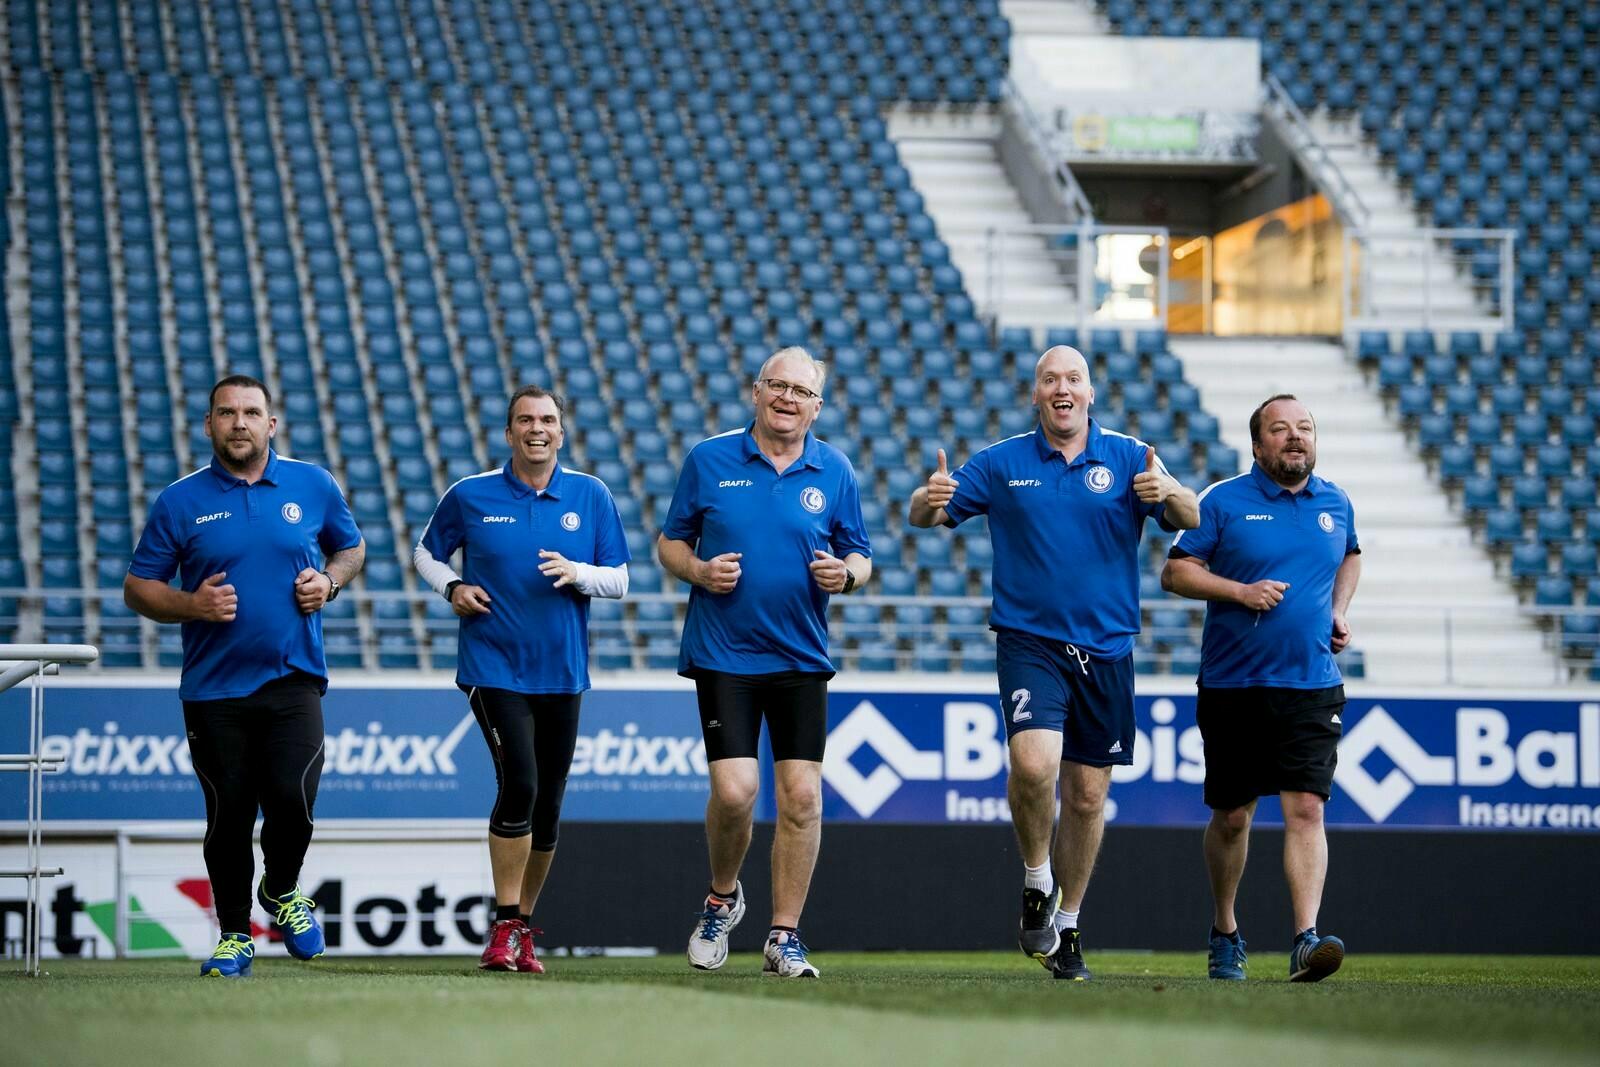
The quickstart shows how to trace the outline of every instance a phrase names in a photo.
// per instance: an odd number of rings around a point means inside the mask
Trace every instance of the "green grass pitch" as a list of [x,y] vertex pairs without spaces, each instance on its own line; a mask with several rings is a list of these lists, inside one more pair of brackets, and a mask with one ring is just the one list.
[[719,973],[695,973],[677,956],[644,959],[552,958],[547,975],[481,974],[467,958],[345,958],[296,963],[267,947],[248,982],[200,979],[194,961],[49,961],[47,978],[0,975],[0,1061],[7,1064],[228,1065],[424,1064],[437,1067],[519,1064],[971,1063],[991,1067],[1011,1063],[1268,1063],[1543,1064],[1600,1062],[1600,959],[1566,957],[1352,956],[1338,975],[1320,985],[1289,985],[1282,953],[1253,955],[1247,984],[1208,983],[1202,954],[1089,953],[1098,980],[1087,984],[1052,982],[1040,967],[1014,954],[815,954],[823,979],[785,982],[761,976],[758,956],[735,954]]

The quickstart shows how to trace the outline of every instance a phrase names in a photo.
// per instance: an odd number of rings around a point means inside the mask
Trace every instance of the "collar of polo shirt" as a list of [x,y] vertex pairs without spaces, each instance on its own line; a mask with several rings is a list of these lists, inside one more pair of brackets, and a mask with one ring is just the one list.
[[[208,468],[226,491],[237,486],[252,484],[227,469],[214,452]],[[269,447],[266,463],[258,483],[278,485],[277,475],[279,458],[275,450]]]
[[[1100,448],[1103,441],[1103,434],[1098,422],[1091,416],[1088,421],[1084,450],[1067,465],[1069,466],[1082,462],[1104,463],[1104,457]],[[1041,461],[1049,461],[1052,456],[1064,459],[1059,450],[1051,444],[1043,429],[1042,423],[1036,423],[1033,432],[1034,441]]]
[[[809,429],[806,434],[803,448],[799,463],[808,468],[821,469],[823,465],[821,460],[819,443],[814,435]],[[767,459],[760,449],[753,432],[754,419],[746,425],[742,440],[745,461],[748,462],[757,456]]]
[[502,469],[504,478],[518,497],[538,493],[552,499],[561,499],[560,486],[563,470],[559,462],[554,465],[549,482],[543,490],[538,490],[522,481],[514,472],[512,461],[508,459]]

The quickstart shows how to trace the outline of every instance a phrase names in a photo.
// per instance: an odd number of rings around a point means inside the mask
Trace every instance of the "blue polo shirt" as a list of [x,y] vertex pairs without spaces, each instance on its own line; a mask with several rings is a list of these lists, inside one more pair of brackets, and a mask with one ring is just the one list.
[[1153,515],[1164,522],[1164,506],[1141,503],[1133,489],[1133,478],[1145,470],[1149,446],[1137,439],[1103,428],[1090,418],[1085,449],[1069,464],[1038,428],[981,449],[951,476],[960,484],[946,511],[953,526],[981,513],[987,515],[994,550],[992,628],[1014,630],[1067,643],[1101,659],[1119,659],[1130,652],[1139,629],[1139,544],[1146,518]]
[[574,693],[588,690],[588,622],[590,598],[569,585],[556,589],[552,577],[539,573],[541,550],[554,551],[575,562],[611,567],[631,561],[617,506],[606,484],[591,475],[558,466],[545,490],[535,490],[515,476],[509,459],[503,468],[459,480],[444,493],[419,542],[436,559],[444,561],[463,548],[462,580],[487,590],[491,613],[459,620],[457,684],[502,689],[525,694]]
[[688,542],[703,560],[728,552],[742,552],[740,581],[729,594],[712,594],[697,586],[692,587],[680,652],[679,673],[691,676],[698,669],[757,675],[788,671],[833,672],[828,653],[826,610],[830,597],[817,586],[808,567],[821,548],[840,559],[853,552],[870,558],[856,475],[848,459],[839,450],[807,434],[802,455],[781,474],[757,446],[750,424],[700,442],[688,453],[661,532],[666,538]]
[[212,574],[223,572],[237,593],[237,615],[230,624],[191,620],[182,624],[183,663],[179,694],[184,701],[205,701],[246,696],[268,683],[298,670],[326,680],[321,613],[302,614],[294,600],[295,577],[307,567],[321,569],[327,555],[361,544],[361,536],[341,491],[329,472],[316,465],[280,457],[270,449],[263,476],[252,485],[228,472],[218,459],[166,487],[154,502],[128,570],[133,577],[168,582],[178,574],[182,590],[193,593]]
[[1177,558],[1188,556],[1207,563],[1212,573],[1245,584],[1268,579],[1290,583],[1281,603],[1269,611],[1259,613],[1233,603],[1208,601],[1203,633],[1200,685],[1223,688],[1259,686],[1316,689],[1340,685],[1342,678],[1331,650],[1333,584],[1346,555],[1360,551],[1351,503],[1342,488],[1312,473],[1303,490],[1291,494],[1254,465],[1249,472],[1211,485],[1200,494],[1200,524],[1196,529],[1180,532],[1168,555]]

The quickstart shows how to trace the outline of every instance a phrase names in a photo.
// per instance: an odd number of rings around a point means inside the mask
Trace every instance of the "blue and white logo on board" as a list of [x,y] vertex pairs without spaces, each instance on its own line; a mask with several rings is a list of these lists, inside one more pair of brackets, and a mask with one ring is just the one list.
[[294,502],[287,502],[282,507],[281,512],[285,521],[291,524],[297,524],[301,521],[303,514],[301,506]]
[[1325,532],[1332,533],[1335,527],[1335,523],[1333,518],[1329,512],[1320,512],[1317,519],[1319,527]]
[[813,486],[809,486],[802,490],[800,498],[801,505],[809,512],[814,514],[821,513],[826,505],[826,499],[821,490]]
[[576,512],[569,511],[562,515],[560,521],[562,527],[569,532],[576,531],[579,527],[581,522],[580,518]]
[[1111,489],[1115,480],[1110,468],[1099,465],[1088,467],[1084,477],[1085,485],[1092,491],[1098,493],[1106,493]]

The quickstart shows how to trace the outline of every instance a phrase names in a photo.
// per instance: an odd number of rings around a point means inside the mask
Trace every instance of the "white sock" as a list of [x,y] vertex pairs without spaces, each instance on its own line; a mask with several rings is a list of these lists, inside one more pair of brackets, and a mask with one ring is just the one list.
[[1057,931],[1061,931],[1078,928],[1079,911],[1067,911],[1063,909],[1058,909],[1054,919],[1054,925]]
[[1045,864],[1035,867],[1024,866],[1025,876],[1024,884],[1026,888],[1048,893],[1054,888],[1054,882],[1050,869],[1048,859]]

